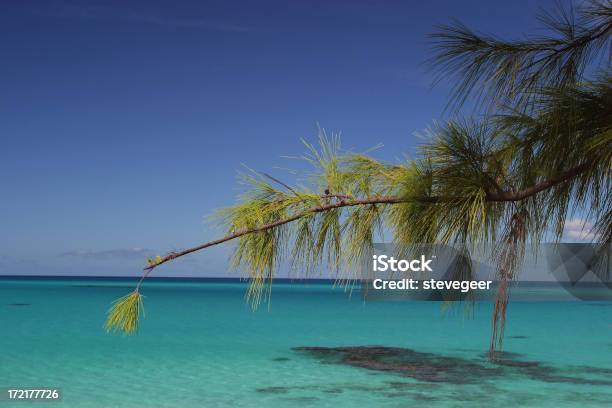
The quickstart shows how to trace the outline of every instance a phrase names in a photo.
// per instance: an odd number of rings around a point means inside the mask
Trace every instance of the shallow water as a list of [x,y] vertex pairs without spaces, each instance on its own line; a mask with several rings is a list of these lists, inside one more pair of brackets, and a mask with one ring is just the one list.
[[[61,388],[62,402],[43,404],[47,407],[332,407],[484,407],[508,405],[524,407],[612,407],[612,302],[512,302],[509,308],[505,342],[509,365],[491,365],[483,356],[489,345],[491,303],[477,303],[473,318],[466,318],[461,308],[444,312],[437,302],[363,302],[357,293],[349,294],[325,284],[277,284],[274,288],[271,308],[253,312],[244,300],[244,284],[223,282],[151,282],[144,288],[146,317],[137,336],[107,335],[102,328],[109,302],[131,290],[131,280],[22,280],[0,279],[0,388]],[[292,348],[307,346],[341,347],[373,345],[402,348],[405,371],[390,369],[388,365],[348,364],[340,358],[327,358]],[[37,403],[18,403],[17,407],[42,406]],[[12,404],[0,401],[0,408]],[[420,371],[413,371],[415,360]]]

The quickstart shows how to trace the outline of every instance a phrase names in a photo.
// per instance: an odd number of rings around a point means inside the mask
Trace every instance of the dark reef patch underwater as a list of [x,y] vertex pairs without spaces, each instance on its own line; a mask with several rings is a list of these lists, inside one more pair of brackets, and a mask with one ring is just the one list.
[[[533,380],[549,383],[564,383],[600,386],[612,386],[612,372],[594,367],[583,366],[572,369],[569,376],[563,371],[536,361],[521,360],[518,353],[499,352],[493,361],[489,361],[487,355],[482,355],[477,358],[471,359],[417,351],[408,348],[377,346],[348,346],[346,347],[294,347],[294,351],[312,356],[327,364],[339,364],[371,370],[391,373],[421,381],[432,383],[463,384],[474,384],[501,377],[521,375]],[[592,378],[593,375],[600,377],[606,375],[606,379]]]

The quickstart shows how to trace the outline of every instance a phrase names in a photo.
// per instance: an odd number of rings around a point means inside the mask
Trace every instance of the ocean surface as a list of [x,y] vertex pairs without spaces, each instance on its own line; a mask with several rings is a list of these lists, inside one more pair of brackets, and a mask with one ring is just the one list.
[[[440,302],[364,302],[358,292],[351,293],[324,283],[292,284],[275,284],[269,310],[265,305],[255,312],[244,302],[245,283],[221,281],[151,281],[144,286],[146,316],[136,337],[106,334],[103,329],[106,310],[114,299],[132,291],[134,280],[58,279],[0,279],[0,388],[60,388],[63,400],[56,402],[0,402],[0,407],[175,407],[180,408],[203,407],[471,407],[612,407],[612,302],[594,301],[512,302],[509,307],[504,351],[499,364],[492,364],[484,357],[488,348],[492,303],[478,301],[470,318],[462,308],[445,309]],[[355,348],[296,350],[297,347],[350,347]]]

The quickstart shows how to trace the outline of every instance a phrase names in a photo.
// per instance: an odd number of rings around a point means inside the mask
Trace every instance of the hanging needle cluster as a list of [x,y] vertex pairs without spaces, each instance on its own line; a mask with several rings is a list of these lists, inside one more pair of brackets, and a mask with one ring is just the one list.
[[113,332],[117,331],[129,335],[137,332],[139,326],[140,316],[144,314],[142,295],[137,291],[133,291],[133,292],[113,302],[111,307],[108,312],[105,328],[107,332]]

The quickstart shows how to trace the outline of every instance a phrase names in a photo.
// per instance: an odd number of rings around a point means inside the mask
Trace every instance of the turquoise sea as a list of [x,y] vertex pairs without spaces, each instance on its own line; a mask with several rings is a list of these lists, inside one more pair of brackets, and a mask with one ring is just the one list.
[[[439,302],[364,302],[358,293],[351,294],[323,283],[279,283],[274,286],[271,306],[253,312],[244,300],[245,283],[224,281],[152,281],[144,286],[146,316],[136,337],[106,334],[103,329],[105,313],[112,300],[131,291],[134,280],[88,279],[4,279],[0,279],[0,388],[61,388],[62,401],[44,403],[0,402],[0,407],[165,407],[424,407],[612,407],[612,302],[514,302],[509,306],[504,355],[499,364],[490,364],[484,356],[488,348],[492,304],[488,302],[477,302],[472,318],[459,309],[443,310]],[[350,347],[356,348],[299,350],[295,347]]]

